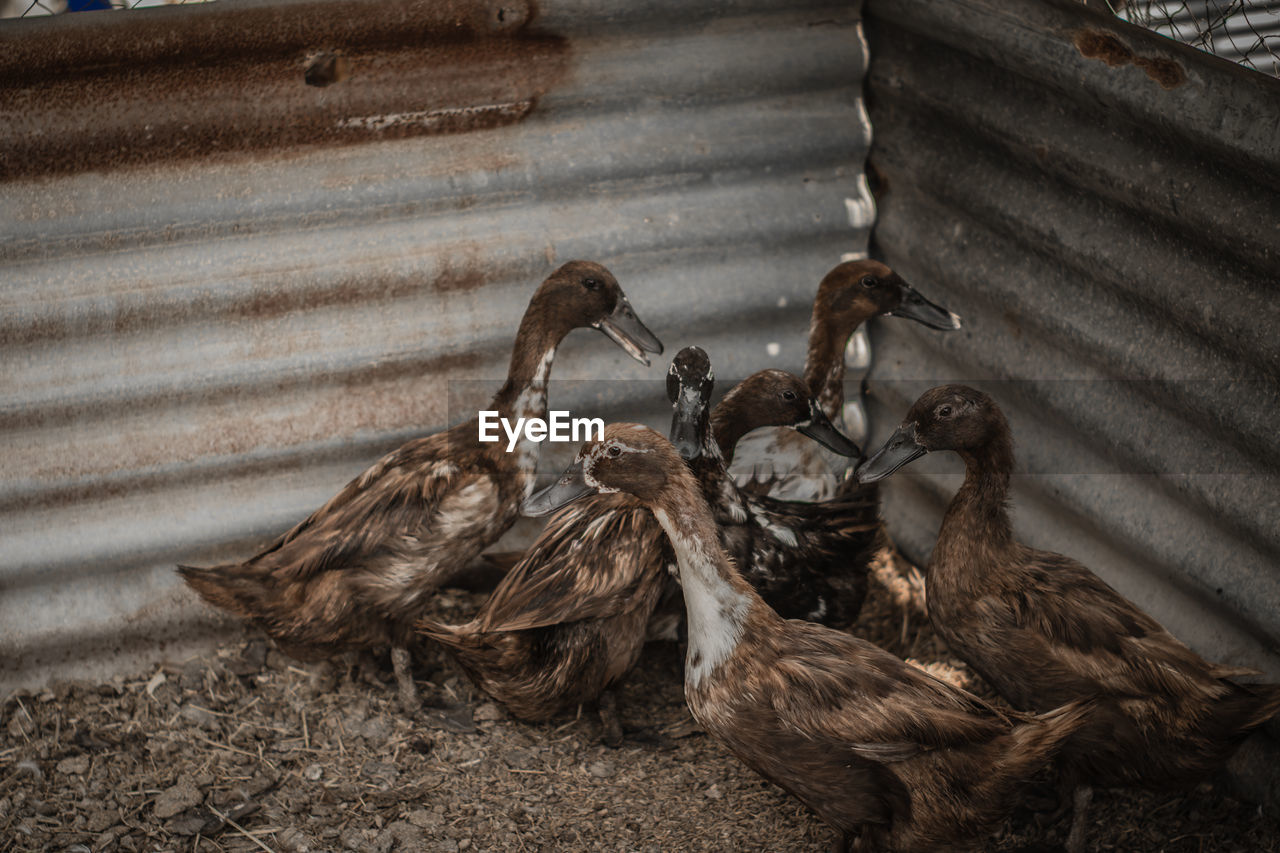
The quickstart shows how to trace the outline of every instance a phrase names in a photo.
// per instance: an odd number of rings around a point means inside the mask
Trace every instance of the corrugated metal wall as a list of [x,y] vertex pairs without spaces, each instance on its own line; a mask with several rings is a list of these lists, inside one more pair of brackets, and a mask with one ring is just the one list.
[[[802,361],[809,306],[817,280],[846,252],[865,249],[867,221],[851,229],[847,209],[867,209],[862,169],[869,133],[860,96],[866,54],[854,6],[774,0],[730,2],[334,2],[213,3],[207,6],[0,23],[0,346],[5,367],[0,388],[0,691],[57,677],[99,674],[188,649],[227,628],[176,585],[173,563],[245,556],[311,510],[388,448],[462,417],[500,384],[513,334],[533,286],[560,261],[585,256],[608,263],[669,353],[696,340],[713,354],[721,377]],[[653,380],[551,390],[553,406],[664,422],[663,363],[646,372],[595,332],[576,332],[562,347],[555,376]]]
[[[884,440],[920,390],[945,379],[984,382],[1010,416],[1021,467],[1014,486],[1015,523],[1024,542],[1078,557],[1204,654],[1280,674],[1280,461],[1275,433],[1280,400],[1280,83],[1063,0],[869,0],[864,21],[872,57],[866,94],[876,138],[868,165],[880,206],[872,247],[923,291],[964,316],[963,332],[936,336],[907,324],[882,324],[873,331],[876,359],[871,381],[873,439]],[[962,467],[952,453],[927,457],[893,478],[887,487],[887,516],[900,543],[917,561],[926,558]]]

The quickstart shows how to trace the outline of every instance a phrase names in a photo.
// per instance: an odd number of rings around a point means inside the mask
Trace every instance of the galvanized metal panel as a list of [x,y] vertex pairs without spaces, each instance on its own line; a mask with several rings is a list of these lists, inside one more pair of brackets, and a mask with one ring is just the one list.
[[[5,370],[0,392],[0,691],[57,677],[103,674],[222,636],[228,627],[177,585],[172,564],[244,557],[324,500],[385,450],[468,415],[500,384],[513,333],[532,289],[559,261],[586,256],[608,264],[670,353],[693,341],[708,347],[722,377],[802,363],[808,308],[817,280],[845,252],[865,249],[868,216],[851,229],[847,209],[867,210],[862,167],[870,136],[859,94],[866,56],[854,7],[773,0],[706,3],[541,3],[309,2],[224,4],[0,24],[0,65],[11,84],[0,95],[0,340]],[[597,334],[576,331],[563,345],[554,375],[602,382],[552,384],[551,402],[583,414],[638,417],[665,427],[664,364],[645,372]],[[302,81],[309,56],[326,51],[346,58],[350,76],[320,89]],[[564,462],[565,447],[544,457],[544,473]]]
[[[867,91],[876,138],[868,168],[879,186],[875,248],[909,280],[964,316],[965,331],[940,337],[888,322],[873,329],[876,363],[871,373],[873,441],[886,438],[920,390],[947,380],[987,386],[1010,417],[1021,465],[1014,486],[1015,527],[1024,542],[1078,557],[1203,654],[1280,676],[1280,470],[1276,455],[1275,417],[1280,396],[1280,336],[1275,335],[1280,244],[1280,84],[1072,3],[1055,0],[872,0],[865,19],[872,56]],[[917,462],[887,483],[886,512],[893,532],[910,557],[927,559],[946,503],[960,482],[960,462],[945,455]]]

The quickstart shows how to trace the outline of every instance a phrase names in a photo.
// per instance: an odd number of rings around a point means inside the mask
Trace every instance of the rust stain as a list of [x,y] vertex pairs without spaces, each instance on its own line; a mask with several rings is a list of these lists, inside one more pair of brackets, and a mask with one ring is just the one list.
[[[495,265],[487,256],[487,247],[478,241],[451,242],[434,248],[429,255],[438,268],[432,272],[389,275],[348,276],[322,286],[307,281],[309,267],[290,265],[288,274],[298,285],[259,291],[235,301],[223,299],[213,292],[203,293],[193,299],[130,301],[103,307],[91,313],[61,314],[9,321],[0,317],[0,347],[53,343],[71,338],[102,334],[123,335],[178,325],[195,317],[213,318],[220,322],[269,319],[295,312],[342,306],[394,301],[432,293],[466,292],[481,288],[494,278],[515,277],[531,274],[522,264]],[[255,277],[269,278],[265,271],[255,271]]]
[[387,0],[348,10],[328,4],[314,14],[333,23],[299,22],[307,11],[290,6],[290,14],[277,22],[278,10],[256,10],[263,24],[282,28],[267,35],[240,16],[186,8],[165,16],[131,15],[136,27],[110,26],[121,47],[117,53],[104,52],[103,43],[118,43],[84,27],[49,21],[15,34],[0,34],[0,130],[0,180],[232,155],[284,152],[303,146],[357,143],[364,140],[478,132],[523,121],[568,73],[571,47],[566,39],[532,30],[538,12],[532,4],[507,2]]
[[[0,497],[0,513],[23,509],[63,507],[174,487],[201,476],[217,478],[290,470],[297,465],[296,457],[284,452],[277,458],[257,459],[247,454],[267,448],[284,449],[341,436],[420,429],[424,431],[460,414],[449,411],[446,384],[470,380],[481,367],[492,362],[501,366],[500,352],[432,354],[374,363],[340,373],[307,376],[269,382],[256,387],[235,386],[216,393],[193,393],[182,399],[170,395],[151,401],[135,398],[125,406],[108,405],[89,410],[16,414],[6,426],[56,427],[71,418],[111,416],[109,409],[158,407],[167,411],[184,409],[192,419],[171,428],[149,431],[145,442],[136,441],[136,434],[94,443],[95,452],[70,463],[44,458],[34,461],[25,476],[46,484],[35,493]],[[222,456],[244,457],[205,474],[171,464]],[[304,401],[303,413],[285,417],[262,402],[283,397]],[[502,384],[500,379],[475,382],[490,395]],[[300,398],[299,384],[306,387],[306,398]]]
[[1132,64],[1141,69],[1164,89],[1169,90],[1184,84],[1187,78],[1185,70],[1175,60],[1141,56],[1135,53],[1115,35],[1100,30],[1079,30],[1073,34],[1073,43],[1083,57],[1101,60],[1110,67]]
[[308,58],[303,78],[306,85],[322,87],[334,84],[348,78],[351,72],[349,60],[342,56],[328,51],[324,51]]
[[442,293],[467,292],[479,289],[488,282],[488,276],[491,271],[483,262],[481,258],[482,247],[476,243],[472,251],[463,254],[458,262],[446,262],[444,268],[434,277],[433,284],[435,291]]

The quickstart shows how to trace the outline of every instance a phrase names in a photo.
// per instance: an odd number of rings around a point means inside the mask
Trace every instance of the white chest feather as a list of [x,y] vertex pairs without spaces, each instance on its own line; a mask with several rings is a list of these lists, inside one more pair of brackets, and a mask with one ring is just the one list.
[[[514,404],[513,409],[514,416],[527,422],[531,418],[545,418],[547,414],[547,383],[555,351],[550,350],[544,354],[527,386],[521,391]],[[518,475],[523,483],[525,499],[533,493],[536,478],[536,472],[539,455],[540,443],[529,439],[523,430],[515,448]]]
[[741,638],[750,600],[721,577],[702,545],[681,533],[663,510],[655,510],[655,515],[668,534],[679,563],[681,582],[687,612],[688,646],[685,677],[687,685],[696,687],[734,652]]

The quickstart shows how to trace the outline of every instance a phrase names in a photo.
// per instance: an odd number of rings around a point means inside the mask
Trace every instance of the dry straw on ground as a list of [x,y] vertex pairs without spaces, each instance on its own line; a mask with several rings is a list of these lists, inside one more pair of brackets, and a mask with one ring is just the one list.
[[[714,741],[690,729],[682,695],[680,649],[673,643],[652,644],[621,697],[628,742],[616,751],[600,745],[598,719],[589,709],[542,726],[516,722],[479,694],[437,650],[425,649],[419,674],[432,707],[413,720],[398,712],[387,666],[354,667],[317,692],[306,672],[258,637],[229,641],[218,653],[98,684],[65,684],[8,698],[0,722],[0,851],[296,851],[826,850],[832,833],[796,802],[746,769]],[[1207,784],[1186,796],[1104,792],[1095,799],[1092,834],[1098,851],[1252,852],[1280,850],[1276,824]],[[962,664],[949,657],[922,617],[875,584],[857,632],[948,677],[970,679]],[[1028,813],[1018,813],[991,842],[991,850],[1054,849],[1065,828],[1039,833]],[[453,590],[440,595],[435,606],[444,618],[461,619],[480,605],[480,595]]]

